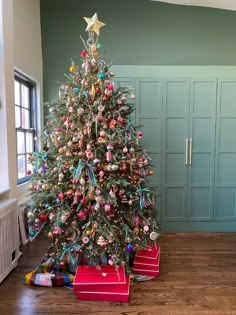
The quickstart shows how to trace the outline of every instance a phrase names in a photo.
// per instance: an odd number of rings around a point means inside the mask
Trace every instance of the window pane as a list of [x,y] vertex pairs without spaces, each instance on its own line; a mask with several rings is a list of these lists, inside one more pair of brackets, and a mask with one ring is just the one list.
[[15,80],[14,83],[15,100],[15,104],[20,105],[20,84],[19,82]]
[[17,128],[21,127],[21,123],[20,112],[20,108],[19,106],[15,106],[15,127]]
[[24,128],[29,129],[30,127],[30,114],[29,110],[22,108],[22,128]]
[[20,154],[25,153],[25,141],[24,132],[17,131],[17,154]]
[[29,107],[29,98],[30,96],[29,91],[29,87],[26,86],[22,84],[21,87],[21,93],[22,103],[22,107],[30,108]]
[[26,132],[26,152],[33,152],[33,134],[28,132]]
[[26,176],[25,160],[25,155],[21,155],[17,157],[18,169],[18,179],[22,178]]

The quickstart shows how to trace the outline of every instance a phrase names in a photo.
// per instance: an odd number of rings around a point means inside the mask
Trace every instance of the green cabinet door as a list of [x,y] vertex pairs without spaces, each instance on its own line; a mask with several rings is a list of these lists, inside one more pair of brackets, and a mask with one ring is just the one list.
[[[219,80],[218,89],[217,112],[217,134],[216,157],[216,161],[215,172],[216,176],[215,185],[215,208],[214,215],[216,220],[221,221],[231,221],[236,219],[236,79],[232,80]],[[234,225],[236,226],[236,222],[234,221]]]
[[187,219],[191,221],[206,221],[213,220],[213,198],[214,176],[214,164],[215,156],[214,152],[215,146],[215,133],[216,111],[216,103],[217,79],[196,79],[191,80],[190,93],[189,133],[188,134],[189,139],[188,166],[188,208],[189,210]]
[[189,79],[183,79],[173,78],[164,81],[163,110],[163,114],[162,118],[163,122],[162,145],[162,213],[163,223],[170,221],[181,221],[186,219],[188,211],[187,208],[187,190],[188,192],[187,181],[186,148],[186,140],[188,137],[189,93],[189,87],[190,83]]

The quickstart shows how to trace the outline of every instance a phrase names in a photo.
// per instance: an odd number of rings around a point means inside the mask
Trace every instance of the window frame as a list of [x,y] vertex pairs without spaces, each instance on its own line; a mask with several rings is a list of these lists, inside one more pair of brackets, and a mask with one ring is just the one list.
[[[27,175],[27,155],[28,155],[34,152],[36,148],[34,139],[35,139],[37,131],[37,119],[36,88],[36,84],[33,80],[26,76],[15,70],[14,73],[14,92],[15,90],[15,80],[20,84],[20,105],[15,103],[15,96],[14,99],[14,108],[16,112],[16,107],[20,108],[20,127],[16,127],[16,119],[15,121],[16,143],[16,157],[17,179],[17,185],[27,182],[31,179],[31,175]],[[21,92],[21,85],[27,86],[29,89],[29,107],[27,108],[22,105]],[[18,179],[18,156],[25,156],[25,176]],[[24,139],[25,137],[24,146],[24,153],[18,153],[17,146],[17,132],[20,132],[24,133]],[[22,108],[29,110],[29,128],[22,128]],[[27,147],[26,146],[26,134],[32,134],[32,152],[26,151]]]

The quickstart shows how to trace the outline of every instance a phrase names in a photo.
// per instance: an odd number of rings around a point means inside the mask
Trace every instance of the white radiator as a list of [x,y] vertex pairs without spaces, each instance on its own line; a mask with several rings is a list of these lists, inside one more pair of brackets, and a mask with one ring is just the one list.
[[16,199],[10,199],[6,200],[0,199],[0,284],[6,276],[11,272],[11,270],[17,266],[17,261],[21,254],[19,250],[19,236],[18,213],[18,207]]

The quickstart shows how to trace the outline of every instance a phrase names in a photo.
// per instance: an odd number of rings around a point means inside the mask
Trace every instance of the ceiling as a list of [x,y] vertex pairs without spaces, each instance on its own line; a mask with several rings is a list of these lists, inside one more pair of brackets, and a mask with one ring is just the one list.
[[204,6],[216,8],[231,10],[235,10],[236,12],[236,0],[150,0],[152,1],[156,1],[169,3],[176,4],[187,5]]

